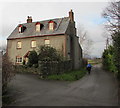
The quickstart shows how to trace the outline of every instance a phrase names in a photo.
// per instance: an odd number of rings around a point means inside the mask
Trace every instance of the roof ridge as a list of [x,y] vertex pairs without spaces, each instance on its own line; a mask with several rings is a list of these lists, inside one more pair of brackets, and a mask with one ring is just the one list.
[[[60,19],[68,18],[70,17],[63,17],[59,18],[50,19],[38,21],[31,22],[34,23],[39,22],[43,22],[47,21]],[[28,23],[20,23],[23,24],[30,24]]]

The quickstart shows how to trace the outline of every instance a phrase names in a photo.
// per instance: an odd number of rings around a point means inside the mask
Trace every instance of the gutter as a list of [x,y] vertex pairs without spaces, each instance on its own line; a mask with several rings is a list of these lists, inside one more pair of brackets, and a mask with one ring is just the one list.
[[66,33],[61,33],[59,34],[55,34],[45,35],[33,36],[20,37],[16,38],[7,38],[7,40],[11,40],[20,39],[28,38],[39,37],[50,36],[63,35]]

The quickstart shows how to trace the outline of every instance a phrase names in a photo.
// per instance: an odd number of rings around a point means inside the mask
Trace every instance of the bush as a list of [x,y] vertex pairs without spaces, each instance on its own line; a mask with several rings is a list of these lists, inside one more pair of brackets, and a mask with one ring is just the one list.
[[116,75],[117,69],[115,65],[115,58],[114,47],[113,46],[109,46],[108,49],[104,50],[102,58],[103,60],[103,65],[104,69],[115,73]]
[[32,66],[34,67],[28,67],[27,65],[23,65],[15,66],[15,69],[17,73],[26,73],[24,74],[28,73],[26,74],[32,74],[30,73],[35,74],[40,74],[40,69],[39,68],[35,68],[37,67],[35,66],[39,64],[35,64],[35,65]]
[[38,64],[38,56],[36,51],[31,51],[28,57],[28,66],[30,67],[34,64]]
[[2,93],[6,92],[7,90],[7,86],[10,81],[15,74],[15,70],[12,64],[12,62],[10,62],[8,56],[5,54],[2,59]]
[[38,68],[38,64],[33,64],[34,69],[35,68]]
[[41,46],[39,49],[39,64],[41,72],[41,74],[44,78],[45,77],[52,74],[58,74],[62,73],[67,70],[71,69],[71,63],[70,63],[66,60],[65,59],[55,48],[48,46]]
[[55,48],[48,46],[42,46],[40,47],[39,48],[39,61],[61,61],[63,58],[63,56],[59,54]]
[[43,77],[45,77],[49,75],[56,74],[61,74],[65,72],[65,71],[69,71],[72,70],[72,62],[69,60],[65,61],[40,61],[39,63],[41,72]]

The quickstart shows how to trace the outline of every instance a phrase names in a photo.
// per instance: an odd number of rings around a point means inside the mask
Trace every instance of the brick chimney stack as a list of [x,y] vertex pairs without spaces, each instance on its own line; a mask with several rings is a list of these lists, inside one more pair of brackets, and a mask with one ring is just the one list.
[[32,17],[30,16],[28,16],[27,23],[32,23]]
[[69,17],[72,23],[73,20],[74,22],[74,13],[72,12],[72,8],[69,12]]

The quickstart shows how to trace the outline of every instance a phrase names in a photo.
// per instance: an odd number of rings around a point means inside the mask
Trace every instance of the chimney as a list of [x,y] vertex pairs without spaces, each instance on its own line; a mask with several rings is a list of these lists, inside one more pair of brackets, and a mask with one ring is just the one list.
[[74,13],[72,12],[72,8],[69,12],[69,17],[71,22],[74,21]]
[[32,17],[30,16],[28,16],[27,23],[32,23]]

